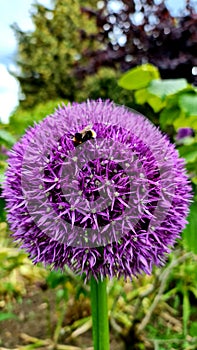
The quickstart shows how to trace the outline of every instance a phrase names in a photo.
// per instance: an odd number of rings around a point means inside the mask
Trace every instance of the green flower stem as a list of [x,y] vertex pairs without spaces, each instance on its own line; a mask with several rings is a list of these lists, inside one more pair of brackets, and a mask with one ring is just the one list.
[[110,350],[109,332],[108,313],[107,298],[106,283],[106,279],[102,280],[104,281],[99,280],[98,283],[93,276],[91,279],[91,302],[92,312],[93,332],[93,336],[94,350]]

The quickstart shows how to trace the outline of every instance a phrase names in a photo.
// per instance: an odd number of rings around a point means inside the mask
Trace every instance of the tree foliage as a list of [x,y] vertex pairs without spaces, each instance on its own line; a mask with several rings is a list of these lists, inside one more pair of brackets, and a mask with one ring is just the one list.
[[[192,1],[188,0],[185,10],[176,18],[172,16],[166,5],[164,0],[159,1],[145,0],[121,0],[115,1],[116,6],[112,6],[112,1],[104,0],[102,8],[96,11],[89,8],[83,8],[83,12],[87,13],[90,18],[96,18],[98,31],[94,38],[103,44],[103,49],[94,51],[90,50],[84,53],[89,56],[89,64],[82,67],[79,62],[77,73],[83,75],[91,74],[98,70],[100,66],[120,67],[121,71],[125,71],[135,66],[149,62],[158,67],[163,78],[175,78],[184,77],[190,82],[194,82],[195,77],[192,73],[192,68],[197,65],[196,49],[197,37],[197,16],[192,5]],[[83,38],[89,37],[83,30]]]
[[[32,32],[24,32],[15,24],[13,26],[18,42],[18,47],[17,64],[20,69],[19,73],[15,73],[16,78],[19,80],[21,88],[20,104],[24,107],[32,107],[38,103],[52,99],[63,98],[74,99],[74,94],[76,81],[73,77],[72,70],[76,63],[81,58],[81,54],[86,48],[91,49],[96,49],[97,44],[90,39],[81,41],[80,34],[80,29],[84,28],[89,35],[95,32],[95,28],[94,19],[87,21],[87,15],[81,13],[81,5],[87,5],[86,1],[72,0],[54,0],[53,7],[49,8],[39,4],[34,4],[32,15],[32,19],[36,29]],[[81,61],[86,64],[85,56]]]
[[[185,78],[190,82],[194,82],[194,75],[192,75],[192,67],[197,65],[196,51],[197,33],[197,25],[196,16],[188,0],[186,9],[181,18],[174,18],[168,10],[163,0],[155,2],[148,0],[106,0],[98,2],[91,0],[53,0],[51,8],[36,3],[33,7],[32,18],[36,30],[29,32],[23,32],[16,24],[13,26],[18,42],[17,64],[19,68],[15,74],[20,83],[21,88],[20,105],[24,108],[31,108],[37,104],[50,100],[67,99],[71,101],[89,97],[100,97],[100,89],[95,88],[97,83],[102,87],[102,98],[113,98],[114,78],[117,79],[120,72],[144,63],[149,62],[158,67],[162,78]],[[105,77],[100,73],[105,69]],[[90,74],[93,78],[91,83],[89,78]],[[91,92],[87,89],[91,84]],[[105,68],[110,68],[109,73]],[[104,85],[104,80],[109,86]],[[101,75],[101,82],[98,81]]]

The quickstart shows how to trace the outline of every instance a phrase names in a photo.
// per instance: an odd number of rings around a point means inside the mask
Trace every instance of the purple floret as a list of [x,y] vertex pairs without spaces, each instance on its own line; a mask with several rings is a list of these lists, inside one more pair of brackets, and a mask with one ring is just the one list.
[[[42,262],[54,268],[64,268],[65,264],[78,274],[86,273],[86,280],[92,275],[97,278],[106,276],[131,277],[143,272],[150,274],[154,265],[160,266],[165,263],[166,256],[185,226],[191,199],[191,187],[185,171],[183,159],[179,158],[176,149],[163,134],[144,117],[122,106],[116,106],[113,102],[99,100],[59,107],[54,114],[47,117],[39,124],[29,129],[9,153],[9,163],[3,193],[7,203],[8,220],[12,231],[12,236],[29,254],[34,263]],[[96,137],[76,146],[73,141],[75,133],[79,132],[88,126],[96,133]]]
[[193,129],[188,127],[183,127],[185,128],[179,128],[177,132],[176,138],[177,140],[181,140],[187,137],[193,137],[194,135],[194,131]]

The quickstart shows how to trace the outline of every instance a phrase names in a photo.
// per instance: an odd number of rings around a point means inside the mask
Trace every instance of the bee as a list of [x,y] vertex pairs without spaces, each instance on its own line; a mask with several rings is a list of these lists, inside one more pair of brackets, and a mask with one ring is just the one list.
[[86,126],[83,130],[82,130],[76,133],[75,134],[73,138],[72,139],[73,142],[75,147],[76,147],[82,143],[86,142],[88,140],[96,138],[96,134],[97,135],[95,131],[91,129],[91,125]]

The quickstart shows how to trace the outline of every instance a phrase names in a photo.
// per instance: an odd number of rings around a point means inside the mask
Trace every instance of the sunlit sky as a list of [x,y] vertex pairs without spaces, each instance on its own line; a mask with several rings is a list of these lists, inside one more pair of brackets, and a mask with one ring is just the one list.
[[[19,87],[17,82],[8,72],[9,68],[12,71],[14,62],[14,54],[16,51],[16,40],[13,32],[9,26],[15,22],[16,22],[22,30],[29,30],[33,29],[33,25],[30,18],[30,13],[31,5],[36,2],[33,0],[0,0],[0,68],[0,120],[3,122],[7,122],[10,114],[14,109],[17,105],[18,101],[18,95]],[[167,0],[167,2],[171,8],[178,7],[183,8],[186,0]],[[38,2],[47,6],[52,2],[49,0],[39,0]],[[154,2],[160,2],[158,0]]]

